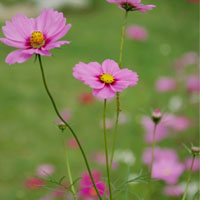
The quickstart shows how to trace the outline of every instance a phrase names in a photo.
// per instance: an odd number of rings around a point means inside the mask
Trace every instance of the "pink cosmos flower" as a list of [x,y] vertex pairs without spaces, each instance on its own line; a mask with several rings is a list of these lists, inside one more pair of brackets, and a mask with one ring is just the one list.
[[147,39],[148,35],[147,30],[145,28],[135,25],[131,25],[133,26],[129,26],[126,31],[127,38],[128,36],[129,38],[134,40],[143,41]]
[[173,197],[177,197],[182,195],[184,191],[185,190],[181,189],[183,188],[177,185],[169,185],[165,187],[164,190],[165,195]]
[[173,128],[175,131],[184,131],[190,126],[190,122],[188,118],[184,116],[177,116],[175,117],[174,115],[174,120],[171,120],[169,124],[169,127]]
[[41,177],[47,177],[53,173],[54,171],[54,167],[50,164],[45,164],[38,166],[36,170],[36,174]]
[[[162,159],[169,160],[178,161],[178,156],[177,154],[174,150],[165,148],[163,149],[156,147],[154,153],[154,161],[157,162],[155,161],[160,161]],[[148,148],[144,151],[143,156],[143,162],[149,166],[150,166],[152,159],[152,149],[150,148]]]
[[[92,183],[92,182],[88,173],[83,173],[82,178],[80,182],[80,187],[79,189],[80,195],[84,200],[88,200],[89,198],[94,199],[98,196],[97,195]],[[93,171],[92,174],[98,190],[101,196],[103,197],[105,192],[106,186],[106,184],[105,183],[101,181],[101,173],[98,171]],[[106,193],[109,194],[109,192]]]
[[70,24],[66,24],[66,18],[64,18],[63,14],[52,9],[44,9],[41,13],[36,19],[28,18],[22,14],[19,14],[15,17],[13,17],[11,22],[7,21],[5,26],[1,27],[6,38],[0,38],[0,40],[7,45],[13,47],[18,48],[18,50],[13,51],[8,55],[6,59],[6,63],[11,64],[18,63],[22,63],[29,59],[34,54],[38,54],[46,56],[51,56],[50,50],[54,48],[59,47],[62,45],[71,43],[68,41],[57,41],[61,38],[67,33],[71,26]]
[[141,12],[146,13],[147,10],[153,10],[151,9],[157,6],[153,5],[146,5],[139,3],[142,1],[140,0],[107,0],[107,2],[117,4],[119,5],[119,8],[124,9],[127,11],[137,11]]
[[180,163],[177,161],[170,159],[161,159],[161,160],[154,162],[153,168],[152,171],[152,177],[156,179],[164,180],[167,184],[175,184],[178,180],[180,175],[183,173],[184,169],[184,165]]
[[[200,159],[199,158],[195,158],[192,170],[192,171],[196,172],[194,171],[199,171],[200,169]],[[192,157],[188,158],[185,162],[185,168],[186,170],[190,170],[192,162]]]
[[115,61],[111,60],[105,60],[100,66],[100,64],[96,62],[92,62],[88,64],[83,63],[81,62],[74,67],[73,70],[73,76],[79,80],[90,86],[90,87],[94,89],[93,91],[93,95],[100,99],[110,99],[114,97],[116,92],[121,92],[127,87],[136,85],[138,81],[138,77],[137,73],[132,71],[128,69],[120,69],[118,64]]
[[198,75],[192,75],[188,77],[187,80],[186,86],[189,92],[191,93],[196,92],[200,92],[200,79]]
[[171,91],[176,89],[176,84],[175,80],[169,77],[163,77],[159,78],[156,82],[156,88],[158,92],[164,92]]

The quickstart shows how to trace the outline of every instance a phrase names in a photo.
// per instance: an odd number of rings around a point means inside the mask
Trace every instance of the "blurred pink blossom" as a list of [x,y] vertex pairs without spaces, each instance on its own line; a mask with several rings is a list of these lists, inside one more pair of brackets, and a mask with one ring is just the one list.
[[82,92],[78,97],[78,99],[81,104],[88,105],[94,102],[94,97],[91,92]]
[[134,40],[143,41],[147,39],[148,35],[147,30],[144,28],[136,25],[132,25],[128,27],[126,33],[127,37],[129,37],[129,38]]
[[[68,110],[63,110],[61,113],[62,118],[66,121],[68,122],[71,118],[71,112]],[[57,118],[56,122],[57,122],[58,125],[65,125],[61,120]]]
[[179,162],[172,159],[160,159],[159,161],[155,161],[153,165],[152,173],[152,177],[156,179],[164,180],[167,184],[173,184],[177,183],[178,180],[181,174],[183,173],[184,169],[184,165],[180,163]]
[[188,118],[184,116],[178,116],[173,118],[175,119],[173,121],[172,119],[169,126],[175,130],[176,131],[184,131],[190,126],[190,122]]
[[200,92],[200,79],[198,75],[192,75],[188,77],[187,80],[186,86],[189,92],[191,93],[196,92]]
[[47,177],[53,173],[54,172],[54,168],[53,165],[49,164],[42,164],[44,165],[39,165],[36,170],[36,174],[41,177]]
[[31,189],[29,190],[39,189],[43,188],[43,187],[45,183],[45,181],[39,178],[33,177],[31,177],[27,179],[25,183],[26,188]]
[[[200,169],[200,159],[199,158],[195,158],[192,170],[195,171],[199,171]],[[190,170],[192,162],[192,157],[188,158],[185,162],[185,168],[186,170]]]
[[[97,194],[93,186],[92,182],[88,173],[86,172],[85,171],[82,175],[82,178],[80,182],[79,193],[83,200],[85,200],[92,199],[90,200],[96,199],[97,195]],[[96,170],[97,171],[92,171],[92,174],[98,190],[101,196],[103,197],[105,192],[106,186],[106,184],[105,183],[101,181],[101,174],[100,172]],[[109,192],[106,193],[109,194]]]
[[164,190],[165,195],[173,197],[177,197],[182,195],[184,191],[183,191],[182,187],[181,187],[177,185],[169,185],[165,187]]
[[[162,159],[169,160],[169,159],[174,161],[178,161],[178,156],[176,152],[174,150],[165,148],[163,149],[156,147],[154,153],[154,160],[155,162],[160,160]],[[152,159],[152,148],[148,148],[144,151],[143,156],[143,162],[149,166],[150,166]]]
[[176,89],[176,84],[175,80],[169,77],[163,77],[159,78],[156,82],[156,88],[158,92],[163,92],[172,91]]
[[[150,117],[144,116],[142,119],[142,123],[146,131],[145,141],[148,143],[152,143],[153,137],[153,133],[155,124],[154,123]],[[160,123],[157,125],[155,139],[157,141],[159,141],[165,138],[169,135],[170,132],[169,132],[168,128],[164,122],[163,124],[163,118]]]
[[[92,159],[97,163],[101,165],[106,166],[106,162],[105,153],[100,152],[96,152],[98,153],[94,153],[92,156]],[[113,171],[114,170],[118,167],[118,163],[117,162],[113,160],[112,167]]]
[[77,141],[76,142],[75,138],[71,137],[70,139],[69,137],[68,143],[68,147],[72,149],[78,149],[79,147]]

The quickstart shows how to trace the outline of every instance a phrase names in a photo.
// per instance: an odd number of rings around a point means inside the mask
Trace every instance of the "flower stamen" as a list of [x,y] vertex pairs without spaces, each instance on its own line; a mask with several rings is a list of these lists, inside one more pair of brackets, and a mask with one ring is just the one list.
[[107,73],[103,73],[100,77],[100,80],[105,83],[108,84],[112,84],[115,80],[113,76]]
[[33,48],[40,48],[44,46],[45,44],[45,39],[43,33],[40,31],[34,31],[32,34],[31,38],[30,39],[30,43]]

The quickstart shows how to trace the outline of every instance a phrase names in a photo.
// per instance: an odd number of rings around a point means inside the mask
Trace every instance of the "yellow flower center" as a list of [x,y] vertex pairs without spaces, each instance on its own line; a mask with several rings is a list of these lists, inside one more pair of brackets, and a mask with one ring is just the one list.
[[96,190],[93,188],[91,188],[90,193],[91,196],[97,196]]
[[115,80],[113,76],[107,73],[104,74],[103,73],[100,77],[100,80],[105,83],[108,84],[112,84]]
[[30,39],[30,43],[33,48],[42,48],[40,47],[44,46],[45,42],[45,39],[43,33],[40,31],[34,31],[32,34],[31,38]]

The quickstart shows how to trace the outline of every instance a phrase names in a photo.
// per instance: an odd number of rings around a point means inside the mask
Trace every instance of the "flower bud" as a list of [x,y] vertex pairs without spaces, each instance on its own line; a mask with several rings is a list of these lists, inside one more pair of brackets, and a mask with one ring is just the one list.
[[162,115],[161,111],[157,109],[158,110],[154,110],[152,114],[152,119],[155,124],[159,124],[160,121],[162,117]]
[[194,147],[194,145],[191,149],[192,153],[195,155],[199,154],[200,152],[200,148],[198,147]]

